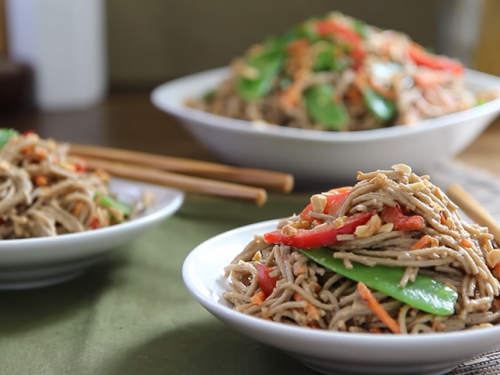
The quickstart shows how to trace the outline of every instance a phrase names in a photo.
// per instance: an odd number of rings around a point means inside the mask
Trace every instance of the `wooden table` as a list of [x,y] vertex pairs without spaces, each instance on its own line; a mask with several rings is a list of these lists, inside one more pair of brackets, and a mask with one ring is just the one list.
[[[90,109],[55,113],[27,113],[0,118],[0,127],[11,127],[21,131],[34,130],[43,137],[52,137],[58,140],[79,143],[100,145],[209,161],[218,161],[216,156],[195,141],[187,131],[173,118],[157,109],[151,104],[148,91],[123,91],[112,94],[102,103]],[[500,117],[467,149],[459,155],[456,159],[468,164],[500,175],[500,148],[496,146],[500,143]]]

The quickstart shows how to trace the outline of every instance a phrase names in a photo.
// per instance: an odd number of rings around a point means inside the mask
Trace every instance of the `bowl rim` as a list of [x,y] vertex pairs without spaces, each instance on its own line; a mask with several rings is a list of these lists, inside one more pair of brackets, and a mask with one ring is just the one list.
[[[451,340],[476,340],[487,334],[500,334],[500,324],[492,327],[449,332],[418,334],[420,335],[381,335],[366,333],[353,333],[311,329],[303,327],[271,322],[238,312],[214,300],[214,294],[222,300],[223,296],[218,296],[211,285],[207,286],[199,280],[190,280],[191,269],[195,264],[199,255],[204,253],[220,241],[244,232],[253,233],[260,233],[259,230],[275,228],[280,219],[272,219],[243,226],[221,233],[202,242],[191,251],[185,259],[182,268],[182,275],[184,283],[191,294],[208,310],[218,316],[223,316],[237,325],[254,327],[266,332],[272,331],[274,335],[287,336],[302,335],[308,339],[334,343],[341,342],[352,345],[362,342],[368,345],[379,345],[383,347],[402,345],[411,347],[431,342],[433,346],[442,345]],[[210,292],[211,299],[199,289],[200,283]],[[216,283],[222,274],[222,267],[219,273],[211,282]]]
[[[216,80],[219,84],[229,73],[229,67],[221,67],[184,76],[159,85],[151,93],[150,98],[153,104],[160,109],[174,116],[196,122],[199,127],[200,124],[227,131],[281,138],[309,140],[323,143],[372,141],[405,136],[428,131],[434,129],[450,127],[457,123],[488,115],[500,111],[500,97],[481,105],[457,112],[409,125],[402,125],[385,128],[352,132],[332,132],[285,127],[230,118],[213,114],[189,107],[184,104],[185,100],[200,94],[199,92],[194,92],[189,96],[180,98],[176,92],[184,92],[182,89],[198,81],[205,90],[203,83],[209,80]],[[482,82],[491,82],[490,86],[483,83],[484,89],[488,88],[500,90],[500,77],[467,68],[464,78],[465,83],[472,84],[477,81]],[[175,100],[169,101],[167,96],[173,96]]]

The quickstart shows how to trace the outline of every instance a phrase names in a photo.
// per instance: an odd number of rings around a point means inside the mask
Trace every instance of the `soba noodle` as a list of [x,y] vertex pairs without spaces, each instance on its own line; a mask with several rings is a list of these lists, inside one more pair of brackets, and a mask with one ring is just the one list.
[[[110,226],[129,220],[135,212],[128,212],[129,206],[115,200],[108,189],[109,174],[101,170],[90,172],[85,171],[84,160],[72,160],[67,156],[68,146],[49,139],[41,139],[34,133],[13,136],[0,150],[0,239],[9,239],[53,236],[68,233],[73,233]],[[150,199],[147,193],[144,199]]]
[[[494,269],[500,260],[499,253],[492,245],[492,236],[486,228],[466,222],[461,216],[456,205],[437,187],[431,183],[428,176],[416,176],[407,165],[395,165],[392,170],[382,170],[370,173],[358,173],[358,182],[350,191],[345,201],[333,215],[325,214],[321,198],[316,195],[311,198],[313,211],[306,213],[314,221],[304,222],[304,213],[282,220],[278,226],[284,236],[292,236],[301,230],[309,230],[321,225],[331,225],[361,212],[376,212],[368,223],[357,228],[355,233],[340,236],[340,242],[330,246],[333,258],[342,259],[347,269],[362,264],[369,266],[381,265],[406,268],[399,287],[404,288],[415,280],[418,274],[426,274],[459,293],[452,315],[446,316],[428,313],[373,289],[372,294],[399,327],[397,333],[410,334],[453,331],[488,326],[497,323],[500,318],[500,306],[497,299],[500,292],[499,276]],[[254,239],[226,268],[226,275],[229,279],[228,290],[224,295],[237,311],[277,322],[335,331],[391,333],[361,296],[356,282],[319,265],[293,247],[265,242],[263,235],[256,235]],[[422,217],[424,224],[417,230],[397,230],[384,214],[384,207],[403,207],[405,217]],[[255,298],[262,289],[259,283],[257,264],[262,264],[271,268],[270,276],[278,279],[272,292],[265,298]],[[415,244],[425,236],[427,241],[423,247]]]

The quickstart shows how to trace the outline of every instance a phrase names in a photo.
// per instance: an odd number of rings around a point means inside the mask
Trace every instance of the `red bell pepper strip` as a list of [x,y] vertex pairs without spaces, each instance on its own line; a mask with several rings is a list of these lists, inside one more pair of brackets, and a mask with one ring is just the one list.
[[398,204],[394,207],[388,206],[384,206],[380,214],[382,222],[394,224],[394,230],[406,231],[419,230],[424,228],[426,223],[424,218],[420,215],[416,215],[408,216],[403,214],[401,207]]
[[339,42],[347,44],[351,49],[350,54],[354,62],[355,68],[362,64],[366,54],[363,44],[363,39],[358,32],[340,23],[326,20],[324,21],[319,21],[315,24],[317,33],[321,36],[334,35]]
[[331,34],[337,35],[343,39],[344,41],[354,43],[358,43],[362,41],[362,37],[355,31],[344,25],[340,23],[327,20],[321,21],[316,21],[316,30],[319,35],[323,36]]
[[297,233],[290,236],[286,236],[282,234],[281,230],[277,230],[264,234],[264,239],[267,244],[279,244],[301,248],[309,248],[333,245],[339,243],[337,236],[343,234],[353,234],[358,226],[366,224],[371,217],[375,214],[375,211],[370,211],[368,212],[357,213],[345,219],[343,227],[338,228],[333,224],[324,224],[309,230],[299,229]]
[[414,43],[409,46],[408,52],[411,59],[418,65],[426,66],[433,69],[442,70],[446,70],[456,75],[462,75],[464,72],[464,66],[459,62],[445,56],[441,55],[434,55],[427,52],[424,48]]
[[77,163],[76,161],[75,164],[75,170],[78,172],[86,172],[88,168],[87,161],[84,159],[78,159]]
[[[330,195],[326,195],[327,202],[323,211],[324,214],[335,215],[337,214],[340,208],[346,200],[350,194],[352,189],[351,187],[344,187],[329,191]],[[312,210],[312,204],[308,204],[299,215],[304,220],[311,222],[318,219],[314,218],[308,215]]]
[[100,227],[100,223],[98,217],[94,216],[91,221],[90,225],[91,229],[98,229]]
[[273,270],[271,268],[260,263],[256,263],[257,274],[259,285],[266,298],[271,295],[274,289],[279,278],[277,277],[272,277],[268,274]]

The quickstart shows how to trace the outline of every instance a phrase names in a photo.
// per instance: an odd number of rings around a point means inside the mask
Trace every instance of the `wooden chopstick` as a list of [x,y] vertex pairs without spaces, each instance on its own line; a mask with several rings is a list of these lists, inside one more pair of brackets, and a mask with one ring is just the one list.
[[124,163],[130,163],[163,170],[173,172],[197,176],[211,179],[237,183],[246,185],[250,185],[287,192],[292,191],[294,184],[294,180],[292,175],[284,173],[257,169],[235,167],[226,165],[174,157],[146,153],[126,150],[83,145],[71,144],[69,153],[72,155],[87,158],[97,158]]
[[234,198],[253,201],[256,205],[261,206],[267,201],[267,195],[266,190],[260,188],[219,181],[212,180],[178,174],[141,166],[120,163],[98,159],[90,158],[86,158],[87,165],[90,170],[103,169],[112,176],[128,178],[134,180],[148,182],[197,193]]
[[452,184],[447,189],[447,194],[452,201],[456,204],[473,220],[480,225],[488,228],[490,233],[495,237],[495,241],[500,246],[500,226],[487,210],[472,196],[462,187],[457,184]]

